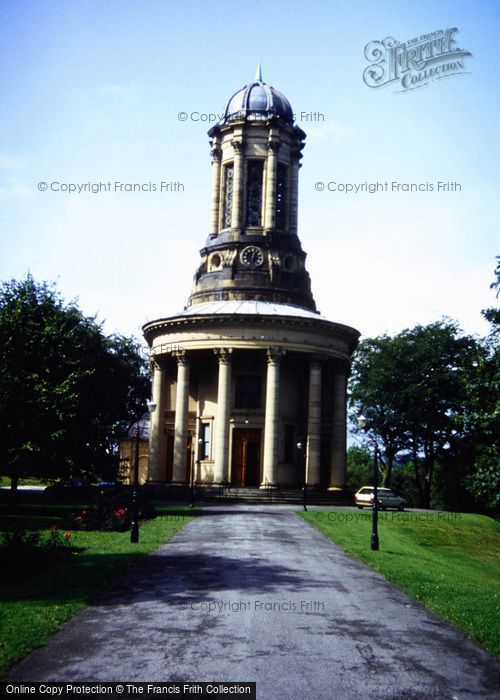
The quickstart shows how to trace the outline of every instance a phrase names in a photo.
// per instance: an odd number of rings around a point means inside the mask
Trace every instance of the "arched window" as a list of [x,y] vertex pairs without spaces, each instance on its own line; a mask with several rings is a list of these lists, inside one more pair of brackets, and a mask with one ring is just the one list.
[[262,226],[262,200],[263,178],[263,160],[249,160],[247,164],[247,186],[246,209],[246,226]]
[[284,230],[288,228],[287,224],[288,204],[287,200],[288,184],[288,166],[278,163],[277,167],[276,190],[276,228]]
[[234,174],[234,169],[233,164],[229,164],[224,167],[224,188],[223,211],[223,215],[222,228],[230,228],[232,219],[233,190]]

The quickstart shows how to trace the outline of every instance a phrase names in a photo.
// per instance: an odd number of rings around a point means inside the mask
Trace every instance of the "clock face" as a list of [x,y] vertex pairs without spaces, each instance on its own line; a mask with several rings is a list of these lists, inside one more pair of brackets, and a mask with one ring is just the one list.
[[247,246],[241,251],[240,255],[240,259],[243,265],[250,268],[256,268],[262,265],[264,261],[264,253],[259,247],[255,246]]

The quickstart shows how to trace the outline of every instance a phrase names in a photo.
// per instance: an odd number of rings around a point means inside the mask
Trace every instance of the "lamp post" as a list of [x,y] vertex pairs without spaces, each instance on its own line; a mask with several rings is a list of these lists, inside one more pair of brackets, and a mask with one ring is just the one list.
[[132,517],[130,535],[130,539],[131,543],[139,543],[138,503],[139,470],[140,427],[140,423],[141,417],[136,421],[135,428],[135,449],[134,472],[134,477],[132,499]]
[[[139,461],[140,447],[141,427],[142,413],[138,418],[135,424],[135,448],[134,471],[134,475],[132,499],[132,517],[130,533],[130,539],[131,543],[139,543],[139,515],[138,502],[139,480]],[[154,411],[156,407],[156,403],[150,400],[147,405],[150,413]]]
[[[195,476],[194,472],[195,456],[193,452],[191,463],[190,486],[190,507],[193,508],[195,499]],[[201,447],[204,442],[203,438],[200,436],[197,441],[196,458],[196,463],[200,466],[201,458]]]
[[303,468],[304,479],[303,494],[303,510],[307,512],[307,478],[306,465],[304,445],[303,441],[299,440],[296,445],[298,452],[299,452],[301,465]]
[[[372,509],[372,523],[371,546],[371,550],[375,551],[379,551],[378,522],[378,446],[375,440],[374,442],[373,476],[374,485]],[[358,426],[366,432],[368,422],[365,416],[360,415],[357,420]]]

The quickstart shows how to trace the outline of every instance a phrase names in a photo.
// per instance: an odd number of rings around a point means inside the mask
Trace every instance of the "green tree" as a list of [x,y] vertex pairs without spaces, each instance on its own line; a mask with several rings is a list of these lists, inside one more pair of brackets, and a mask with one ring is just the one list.
[[[371,339],[366,339],[361,342],[355,354],[349,386],[350,392],[350,402],[353,409],[353,429],[370,449],[376,441],[381,448],[381,461],[380,465],[383,486],[390,486],[394,460],[399,451],[405,446],[405,433],[401,415],[395,398],[400,388],[400,377],[394,370],[401,361],[401,343],[386,335]],[[358,429],[355,418],[363,413],[367,420],[367,432]]]
[[[484,310],[482,312],[485,317],[492,325],[491,334],[497,336],[500,334],[500,306],[497,305]],[[496,298],[500,297],[500,256],[497,256],[497,264],[495,270],[495,280],[490,284],[490,288],[496,290]]]
[[368,420],[369,433],[364,439],[376,439],[381,443],[385,485],[389,485],[395,456],[401,452],[409,453],[413,465],[415,484],[423,507],[429,507],[436,462],[456,449],[464,433],[463,417],[470,377],[478,366],[481,354],[480,344],[472,337],[461,334],[456,324],[448,319],[438,322],[405,330],[391,338],[387,336],[363,341],[354,358],[351,386],[351,404],[354,416],[364,413]]
[[[499,343],[500,329],[500,306],[484,309],[482,313],[491,324],[491,332],[483,342],[484,353],[476,374],[472,377],[469,388],[469,398],[466,417],[467,425],[474,448],[474,471],[464,480],[467,488],[480,504],[494,510],[498,510],[500,503],[500,347]],[[500,257],[497,257],[497,265],[495,271],[496,280],[489,286],[496,291],[496,299],[500,294]]]
[[347,487],[349,491],[355,492],[363,486],[372,484],[373,478],[373,459],[369,451],[364,447],[355,445],[349,447],[347,451]]
[[106,476],[116,467],[118,437],[125,423],[137,414],[138,406],[147,397],[149,381],[146,362],[134,340],[115,335],[107,337],[94,317],[85,317],[74,301],[66,305],[54,286],[44,282],[39,284],[29,275],[25,280],[3,283],[0,289],[0,419],[5,436],[0,445],[0,473],[10,476],[13,492],[22,477],[35,476],[48,482],[72,476]]

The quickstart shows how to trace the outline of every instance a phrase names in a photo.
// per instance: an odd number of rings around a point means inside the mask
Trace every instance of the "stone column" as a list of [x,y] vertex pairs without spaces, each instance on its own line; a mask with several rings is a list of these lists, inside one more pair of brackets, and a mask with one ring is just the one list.
[[347,438],[347,395],[346,391],[347,379],[347,365],[338,365],[334,371],[332,444],[330,474],[330,484],[329,489],[335,490],[344,488],[346,481],[346,460]]
[[243,178],[244,174],[243,169],[243,146],[241,141],[234,139],[232,143],[234,151],[233,190],[232,213],[231,228],[237,229],[241,228],[241,222],[242,218],[241,214],[242,210],[243,188]]
[[214,141],[214,143],[212,150],[213,173],[212,174],[212,193],[211,216],[211,220],[210,235],[215,237],[219,231],[220,194],[221,161],[222,151]]
[[266,393],[264,434],[264,451],[263,476],[261,487],[268,485],[277,486],[278,462],[279,418],[280,376],[280,361],[283,351],[277,348],[269,348],[267,354],[267,370]]
[[268,144],[268,153],[266,169],[266,181],[265,204],[265,215],[264,226],[266,230],[274,229],[276,217],[276,184],[277,162],[277,155],[279,148],[279,143],[271,139]]
[[229,452],[229,426],[231,395],[231,355],[232,349],[221,348],[214,351],[218,358],[219,365],[218,374],[217,413],[216,417],[215,428],[214,463],[214,480],[217,484],[228,480]]
[[289,220],[289,232],[292,234],[297,234],[298,228],[298,190],[299,170],[301,166],[299,160],[301,154],[297,153],[292,163],[290,181],[290,197]]
[[308,409],[308,434],[306,458],[306,465],[307,482],[308,486],[320,486],[320,450],[321,428],[321,373],[322,369],[320,360],[313,358],[310,364],[309,394]]
[[189,380],[189,364],[184,351],[176,353],[178,365],[177,372],[176,401],[175,416],[174,441],[173,466],[172,483],[185,484],[188,480],[187,456],[188,420]]
[[150,413],[149,446],[148,475],[148,482],[165,482],[165,471],[166,467],[165,460],[164,410],[165,378],[165,371],[164,367],[154,360],[152,363],[153,374],[152,383],[152,401],[156,404],[156,408]]

